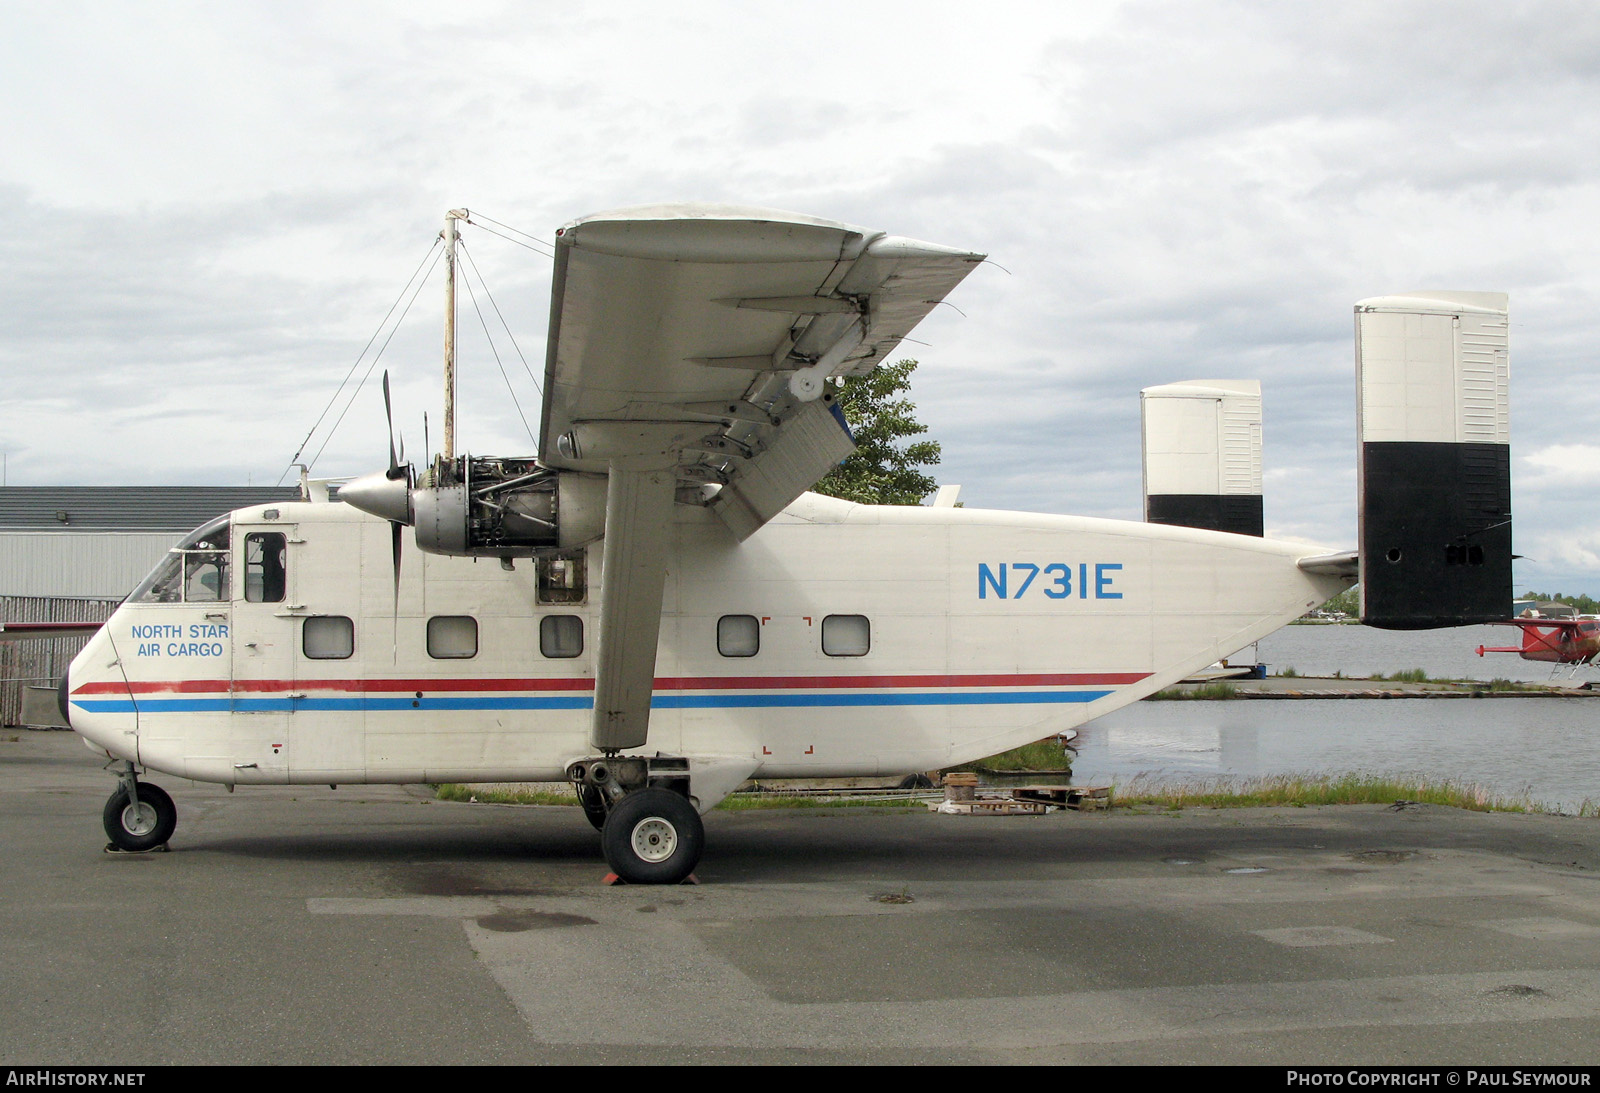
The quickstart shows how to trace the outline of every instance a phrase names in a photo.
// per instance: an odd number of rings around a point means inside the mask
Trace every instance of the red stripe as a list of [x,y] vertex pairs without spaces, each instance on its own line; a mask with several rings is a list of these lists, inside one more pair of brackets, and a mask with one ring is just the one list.
[[[231,693],[265,693],[289,691],[341,691],[354,693],[488,691],[592,691],[595,682],[589,678],[556,678],[494,679],[450,678],[446,679],[297,680],[190,680],[147,682],[93,682],[74,689],[74,694]],[[920,688],[1125,685],[1147,678],[1148,673],[1066,673],[1062,674],[996,674],[940,675],[709,677],[661,677],[653,685],[657,691],[728,690]]]
[[74,689],[74,693],[90,694],[113,693],[265,693],[297,690],[342,691],[358,693],[424,691],[547,691],[593,690],[592,679],[450,679],[293,680],[193,680],[121,683],[113,682],[89,683]]
[[904,675],[868,676],[697,677],[659,678],[654,682],[657,690],[782,689],[969,687],[1120,685],[1137,682],[1147,677],[1149,673],[1067,673],[1060,674]]

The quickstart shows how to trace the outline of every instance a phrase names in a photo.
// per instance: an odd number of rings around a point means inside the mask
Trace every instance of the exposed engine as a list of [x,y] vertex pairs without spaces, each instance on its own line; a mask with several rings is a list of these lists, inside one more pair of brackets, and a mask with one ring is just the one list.
[[409,468],[397,467],[355,480],[341,490],[341,498],[356,507],[401,525],[414,525],[417,545],[424,551],[446,555],[515,558],[571,550],[599,538],[604,533],[607,476],[543,467],[533,458],[459,457],[447,462],[438,458],[411,486]]
[[439,554],[520,557],[577,547],[600,537],[604,529],[606,476],[543,468],[532,458],[459,457],[447,463],[439,459],[424,472],[411,494],[419,548]]

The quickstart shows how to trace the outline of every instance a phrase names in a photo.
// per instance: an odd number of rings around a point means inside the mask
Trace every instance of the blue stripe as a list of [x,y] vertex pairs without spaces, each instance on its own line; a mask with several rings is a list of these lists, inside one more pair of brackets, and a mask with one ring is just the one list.
[[[460,710],[592,710],[592,696],[529,697],[484,696],[416,699],[368,697],[281,699],[176,698],[140,699],[137,704],[127,699],[73,699],[73,704],[91,713],[180,712],[186,713],[237,712]],[[990,705],[1088,703],[1113,693],[1109,690],[1082,691],[966,692],[786,692],[755,694],[655,695],[651,704],[654,709],[677,709]]]
[[74,704],[93,712],[186,712],[396,711],[417,709],[432,710],[591,709],[593,698],[577,696],[554,697],[504,697],[482,698],[461,697],[416,699],[371,697],[280,699],[177,698],[141,699],[136,704],[126,699],[102,700],[74,700]]
[[779,707],[845,707],[933,705],[972,705],[1092,702],[1113,692],[1097,691],[972,692],[948,693],[944,692],[810,693],[785,692],[761,694],[659,695],[652,700],[652,708],[683,709]]

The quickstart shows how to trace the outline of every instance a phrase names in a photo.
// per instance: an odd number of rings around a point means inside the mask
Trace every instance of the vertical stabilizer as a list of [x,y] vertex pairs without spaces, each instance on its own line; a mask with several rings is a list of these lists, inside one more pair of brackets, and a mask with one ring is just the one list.
[[1509,379],[1507,296],[1497,293],[1417,292],[1360,301],[1355,307],[1359,446],[1359,491],[1362,622],[1386,629],[1420,629],[1494,621],[1510,616],[1512,586],[1508,387]]
[[1141,391],[1145,516],[1147,522],[1200,528],[1256,536],[1263,536],[1260,385],[1257,381],[1199,380],[1147,388]]

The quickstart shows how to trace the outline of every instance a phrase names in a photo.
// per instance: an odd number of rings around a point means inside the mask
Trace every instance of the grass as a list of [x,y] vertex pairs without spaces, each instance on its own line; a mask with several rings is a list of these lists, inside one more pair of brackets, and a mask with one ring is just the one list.
[[[1372,677],[1374,680],[1381,681],[1420,683],[1429,682],[1429,677],[1423,669],[1418,668],[1399,670],[1388,675],[1378,674]],[[1447,682],[1443,680],[1434,680],[1434,682]]]
[[[1178,781],[1140,775],[1112,787],[1111,808],[1176,811],[1189,807],[1228,808],[1415,803],[1438,805],[1473,811],[1555,815],[1561,811],[1534,800],[1528,792],[1512,795],[1496,794],[1474,783],[1409,775],[1352,772],[1337,774],[1283,774],[1240,779],[1218,778]],[[925,805],[913,796],[887,791],[881,795],[842,797],[809,797],[796,794],[733,794],[717,807],[728,810],[807,808],[866,808],[923,810]],[[577,805],[576,796],[559,792],[498,789],[445,784],[436,787],[438,799],[524,805]],[[1600,819],[1600,801],[1585,800],[1574,815]]]
[[[508,785],[504,788],[445,783],[435,786],[436,798],[440,800],[492,804],[577,806],[579,802],[573,792],[557,790],[534,790]],[[737,810],[801,807],[924,807],[920,801],[903,796],[876,796],[815,798],[764,793],[760,794],[734,794],[718,805],[720,809]]]
[[1237,686],[1231,683],[1218,681],[1199,685],[1191,688],[1169,688],[1152,693],[1147,700],[1154,701],[1183,700],[1220,700],[1234,698],[1237,692]]
[[[909,796],[862,796],[810,797],[801,795],[802,791],[796,791],[794,795],[764,793],[732,794],[718,805],[717,809],[734,811],[793,808],[848,808],[911,809],[926,811],[924,800]],[[904,795],[915,791],[898,791]],[[886,795],[897,791],[885,791]]]
[[983,770],[999,772],[1014,771],[1070,771],[1072,763],[1071,757],[1055,738],[1051,737],[963,765],[947,768],[953,771],[974,771]]
[[1482,684],[1479,689],[1486,691],[1536,691],[1545,689],[1542,685],[1513,681],[1503,678],[1497,677]]
[[435,785],[436,798],[440,800],[464,802],[474,801],[480,803],[530,805],[578,805],[577,797],[570,789],[565,792],[554,790],[500,789],[451,783]]
[[[1546,685],[1513,681],[1498,677],[1488,681],[1473,679],[1458,679],[1429,676],[1422,668],[1413,668],[1386,674],[1380,673],[1370,677],[1346,676],[1340,671],[1335,671],[1330,678],[1339,680],[1406,683],[1418,684],[1428,683],[1470,691],[1476,694],[1515,692],[1538,692],[1547,690]],[[1147,699],[1152,701],[1175,700],[1217,700],[1234,698],[1240,689],[1234,683],[1222,681],[1193,686],[1165,688],[1150,695]],[[1316,677],[1303,677],[1293,666],[1287,666],[1274,673],[1277,678],[1305,678],[1314,685]]]
[[[1357,772],[1326,775],[1289,774],[1240,779],[1218,778],[1187,782],[1175,782],[1138,776],[1114,788],[1112,803],[1115,808],[1142,806],[1176,810],[1186,807],[1243,807],[1390,804],[1400,801],[1439,805],[1474,811],[1555,814],[1560,811],[1534,801],[1527,792],[1511,796],[1494,793],[1479,785],[1454,780]],[[1590,817],[1600,816],[1600,803],[1585,800],[1577,815]]]

